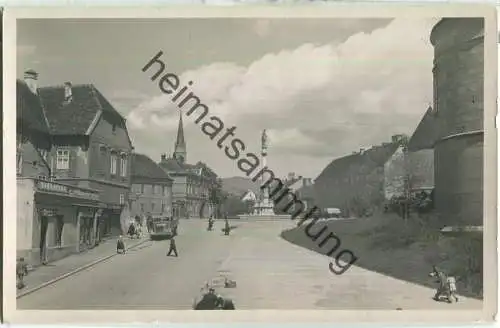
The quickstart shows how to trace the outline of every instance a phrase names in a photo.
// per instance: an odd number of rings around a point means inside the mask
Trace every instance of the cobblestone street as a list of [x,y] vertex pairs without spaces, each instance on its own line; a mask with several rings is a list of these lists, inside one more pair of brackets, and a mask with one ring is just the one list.
[[431,298],[435,292],[431,289],[354,266],[341,276],[333,275],[328,269],[329,258],[287,242],[280,237],[280,231],[294,226],[290,220],[276,221],[238,222],[230,223],[236,227],[228,238],[220,232],[221,222],[216,222],[214,231],[206,232],[206,222],[194,221],[183,221],[177,239],[179,258],[165,256],[168,249],[168,241],[147,241],[124,256],[116,256],[17,300],[19,309],[190,309],[194,298],[206,281],[218,281],[221,275],[226,275],[237,282],[237,287],[231,289],[217,288],[217,292],[234,299],[237,309],[414,309],[479,309],[482,305],[481,301],[462,297],[458,304],[435,303]]

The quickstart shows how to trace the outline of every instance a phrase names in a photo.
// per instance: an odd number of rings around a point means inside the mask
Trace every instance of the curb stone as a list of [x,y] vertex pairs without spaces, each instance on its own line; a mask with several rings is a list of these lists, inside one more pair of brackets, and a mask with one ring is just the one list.
[[[117,252],[109,255],[105,256],[94,261],[79,267],[78,268],[67,273],[61,275],[37,286],[22,292],[16,295],[16,299],[18,299],[55,283],[61,280],[73,275],[86,269],[97,264],[105,261],[117,255]],[[129,250],[135,248],[143,244],[150,239],[146,239],[126,249]]]

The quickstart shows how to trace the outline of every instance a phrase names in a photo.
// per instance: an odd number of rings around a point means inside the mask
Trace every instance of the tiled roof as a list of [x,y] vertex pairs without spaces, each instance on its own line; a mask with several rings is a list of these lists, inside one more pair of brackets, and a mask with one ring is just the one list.
[[424,149],[430,149],[434,147],[434,143],[439,139],[439,122],[436,114],[431,107],[429,107],[422,118],[409,141],[408,146],[408,151],[416,151]]
[[379,166],[385,164],[391,157],[401,144],[397,143],[387,143],[382,145],[373,147],[363,152],[359,152],[333,160],[321,173],[316,179],[316,181],[321,181],[324,177],[341,176],[354,169],[363,170],[365,174]]
[[158,164],[158,165],[163,169],[168,172],[183,173],[187,172],[184,166],[184,165],[173,158],[167,158],[163,160]]
[[157,164],[150,158],[146,155],[134,153],[131,158],[131,167],[132,179],[137,178],[148,178],[162,180],[172,180],[172,178]]
[[45,115],[39,99],[29,88],[26,83],[20,80],[16,80],[17,106],[17,121],[21,124],[21,128],[34,130],[38,132],[49,134],[49,129]]
[[360,157],[360,153],[356,153],[335,159],[320,173],[316,179],[316,180],[320,180],[326,175],[330,175],[332,171],[333,172],[337,172],[344,171]]
[[158,165],[166,171],[173,174],[188,174],[197,175],[205,173],[214,178],[218,177],[213,170],[209,168],[206,164],[202,162],[198,162],[195,164],[191,164],[180,162],[170,156],[169,158],[162,159]]
[[393,155],[400,146],[400,143],[389,143],[387,144],[373,147],[363,153],[362,157],[364,157],[366,163],[369,161],[373,162],[374,167],[385,164]]
[[111,122],[125,128],[125,120],[96,88],[92,84],[72,85],[72,101],[68,103],[65,102],[65,91],[64,86],[47,87],[39,88],[39,93],[49,122],[51,133],[57,135],[80,135],[85,134],[98,112],[102,110],[103,116]]

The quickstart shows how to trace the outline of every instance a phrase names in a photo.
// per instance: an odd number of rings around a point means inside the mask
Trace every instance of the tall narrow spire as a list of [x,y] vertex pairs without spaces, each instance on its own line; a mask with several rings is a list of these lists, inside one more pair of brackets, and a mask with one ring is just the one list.
[[181,162],[185,162],[186,161],[187,153],[186,145],[184,137],[183,123],[182,116],[182,111],[179,110],[179,121],[177,135],[174,151],[173,156],[176,159]]

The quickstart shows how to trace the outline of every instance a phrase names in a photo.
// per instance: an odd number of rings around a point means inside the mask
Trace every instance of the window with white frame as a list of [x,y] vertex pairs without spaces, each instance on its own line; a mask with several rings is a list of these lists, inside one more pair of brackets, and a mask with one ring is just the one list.
[[121,157],[121,162],[120,173],[122,177],[126,177],[127,175],[127,166],[128,162],[126,154],[122,154]]
[[48,151],[44,149],[40,149],[39,152],[41,156],[44,160],[47,160],[48,152]]
[[68,170],[69,168],[69,161],[70,153],[68,149],[58,149],[56,155],[56,168],[62,170]]
[[111,153],[110,160],[110,172],[113,176],[114,175],[117,173],[117,157],[116,153]]

